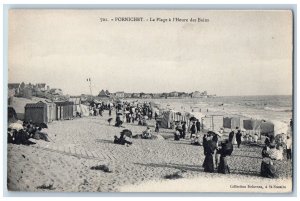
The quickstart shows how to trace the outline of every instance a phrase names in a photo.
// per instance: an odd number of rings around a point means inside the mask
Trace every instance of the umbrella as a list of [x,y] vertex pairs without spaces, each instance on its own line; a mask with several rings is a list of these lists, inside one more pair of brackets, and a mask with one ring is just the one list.
[[218,131],[209,131],[206,133],[214,135],[218,135],[220,138],[222,136],[220,132]]
[[121,113],[117,113],[117,115],[124,115]]
[[194,117],[191,117],[190,120],[191,121],[195,121],[198,120]]
[[10,128],[10,129],[19,131],[19,130],[23,129],[23,128],[22,124],[17,123],[13,123],[9,125],[8,128]]
[[129,114],[130,112],[129,111],[125,111],[125,114]]

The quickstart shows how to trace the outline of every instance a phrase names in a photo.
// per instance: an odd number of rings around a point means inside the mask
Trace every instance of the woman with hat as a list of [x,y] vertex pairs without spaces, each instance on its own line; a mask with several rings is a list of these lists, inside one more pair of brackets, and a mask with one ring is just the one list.
[[233,151],[233,146],[230,140],[226,139],[225,141],[221,143],[221,150],[219,151],[220,153],[220,162],[218,168],[218,173],[221,173],[226,174],[230,173],[230,169],[227,160],[228,159],[227,156],[230,156]]
[[212,139],[212,140],[207,141],[205,148],[205,157],[203,167],[204,165],[204,172],[214,173],[214,162],[213,157],[214,153],[217,148],[217,145],[218,139],[217,135],[214,135]]
[[276,177],[276,170],[274,164],[272,160],[274,153],[275,148],[276,150],[274,143],[269,143],[271,144],[267,145],[263,148],[262,155],[263,157],[261,165],[261,170],[260,175],[263,177],[272,178]]

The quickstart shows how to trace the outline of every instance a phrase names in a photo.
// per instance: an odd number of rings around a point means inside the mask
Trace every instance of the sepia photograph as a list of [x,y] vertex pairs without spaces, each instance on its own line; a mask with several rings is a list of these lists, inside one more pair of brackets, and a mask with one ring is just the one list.
[[294,15],[292,10],[257,10],[143,9],[8,9],[8,30],[7,107],[7,155],[7,191],[12,192],[169,192],[262,193],[292,193],[294,189],[294,161],[293,86],[294,54],[293,39]]

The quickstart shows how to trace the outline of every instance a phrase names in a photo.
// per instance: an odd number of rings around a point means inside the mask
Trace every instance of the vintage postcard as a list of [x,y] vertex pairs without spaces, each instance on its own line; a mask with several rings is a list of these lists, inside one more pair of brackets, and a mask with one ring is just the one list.
[[73,9],[10,9],[8,15],[8,79],[7,182],[7,191],[38,192],[219,192],[289,193],[293,192],[293,134],[293,12],[289,10],[177,10]]

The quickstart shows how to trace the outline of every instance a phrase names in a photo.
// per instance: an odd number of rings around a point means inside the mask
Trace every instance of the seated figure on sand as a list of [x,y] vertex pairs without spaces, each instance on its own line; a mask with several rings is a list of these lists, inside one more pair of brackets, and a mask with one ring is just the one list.
[[48,135],[47,133],[41,131],[42,129],[40,126],[35,133],[33,137],[34,139],[41,140],[39,139],[44,140],[48,142],[49,142]]
[[176,128],[174,135],[174,140],[179,141],[180,139],[180,131],[177,129]]
[[151,139],[152,135],[151,136],[151,131],[150,127],[146,127],[148,128],[144,131],[143,132],[141,137],[144,139]]
[[118,127],[122,126],[123,122],[121,119],[120,115],[117,115],[116,120],[115,126]]
[[133,143],[127,140],[126,141],[126,137],[124,133],[122,132],[121,131],[119,139],[117,136],[114,136],[114,143],[116,144],[125,145],[126,144],[130,145]]

